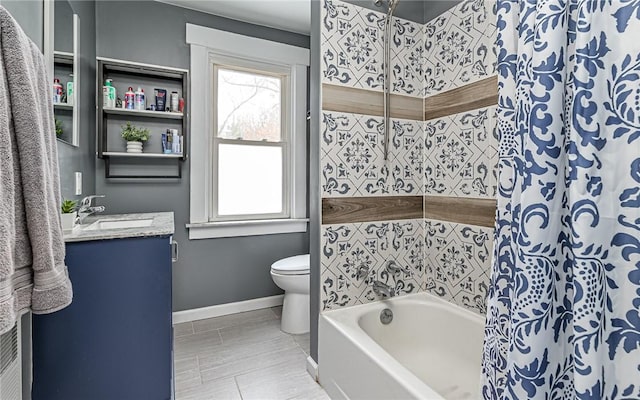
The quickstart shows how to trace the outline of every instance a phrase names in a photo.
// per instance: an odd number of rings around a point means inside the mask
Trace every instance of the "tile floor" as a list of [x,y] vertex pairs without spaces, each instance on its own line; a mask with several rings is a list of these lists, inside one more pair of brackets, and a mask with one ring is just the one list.
[[306,359],[309,353],[309,335],[288,335],[280,330],[281,307],[276,307],[192,322],[174,325],[174,351],[176,400],[233,400],[237,399],[248,400],[328,400],[326,393],[310,376],[306,370]]

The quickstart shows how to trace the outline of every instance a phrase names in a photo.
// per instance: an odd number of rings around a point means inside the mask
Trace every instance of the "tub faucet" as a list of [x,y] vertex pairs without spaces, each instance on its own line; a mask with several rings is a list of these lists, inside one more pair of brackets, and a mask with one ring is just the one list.
[[91,205],[94,198],[104,198],[104,195],[93,195],[85,197],[81,200],[80,205],[76,212],[76,222],[81,225],[83,224],[86,217],[95,213],[102,212],[106,211],[104,206],[93,206]]
[[374,280],[372,284],[372,289],[375,294],[380,297],[387,298],[393,297],[395,294],[393,288],[385,283],[378,280]]

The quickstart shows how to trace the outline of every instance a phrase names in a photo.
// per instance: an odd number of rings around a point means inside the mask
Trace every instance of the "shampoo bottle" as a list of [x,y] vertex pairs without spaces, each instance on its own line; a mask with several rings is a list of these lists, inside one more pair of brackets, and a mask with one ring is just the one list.
[[138,110],[144,110],[146,109],[146,105],[145,96],[143,89],[142,90],[139,86],[135,93],[135,109]]
[[60,82],[60,80],[56,78],[55,80],[54,78],[53,91],[53,103],[60,103],[62,99],[63,93],[63,87]]
[[103,88],[103,107],[108,108],[116,108],[116,88],[113,86],[112,79],[107,79]]
[[124,105],[125,103],[125,108],[128,109],[133,110],[134,108],[135,98],[135,94],[132,87],[129,87],[125,94]]

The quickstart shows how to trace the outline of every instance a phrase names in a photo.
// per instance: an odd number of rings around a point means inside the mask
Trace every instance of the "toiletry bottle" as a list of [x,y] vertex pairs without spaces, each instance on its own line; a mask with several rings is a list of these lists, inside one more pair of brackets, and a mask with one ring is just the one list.
[[68,105],[73,105],[74,103],[74,85],[73,81],[68,81],[66,87],[67,85],[66,95],[67,93],[67,100],[66,100]]
[[157,111],[165,111],[166,94],[166,90],[164,89],[154,88],[156,112]]
[[146,108],[145,95],[143,89],[139,86],[135,93],[135,109],[138,110],[145,110]]
[[63,92],[63,87],[60,82],[59,79],[55,78],[54,80],[53,89],[53,103],[60,103],[62,98]]
[[171,96],[171,111],[174,112],[178,112],[179,106],[179,99],[178,92],[176,91],[172,91]]
[[166,133],[162,133],[161,137],[162,153],[166,153],[167,147],[167,133],[165,132]]
[[116,89],[113,85],[112,79],[106,79],[105,84],[103,87],[103,107],[108,108],[116,108]]
[[170,154],[173,152],[173,136],[171,130],[168,130],[167,137],[167,149],[165,152],[165,153]]
[[178,130],[177,129],[173,129],[171,130],[172,136],[172,153],[180,153],[179,144]]
[[125,92],[125,97],[124,102],[126,110],[127,109],[133,110],[134,108],[135,98],[135,94],[132,87],[129,87],[126,93]]

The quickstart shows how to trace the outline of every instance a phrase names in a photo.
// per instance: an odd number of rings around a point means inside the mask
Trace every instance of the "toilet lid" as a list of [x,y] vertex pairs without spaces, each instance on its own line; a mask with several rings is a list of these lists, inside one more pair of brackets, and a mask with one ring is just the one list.
[[278,261],[271,265],[271,270],[275,273],[282,274],[284,275],[289,274],[291,275],[308,274],[310,269],[310,255],[308,254],[285,258]]

